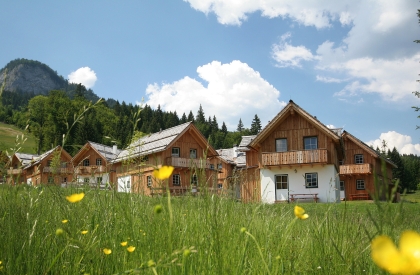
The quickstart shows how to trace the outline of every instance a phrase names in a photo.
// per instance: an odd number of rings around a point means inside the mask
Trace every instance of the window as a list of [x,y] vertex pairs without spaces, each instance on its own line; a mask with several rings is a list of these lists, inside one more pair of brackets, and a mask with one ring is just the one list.
[[180,186],[181,184],[180,178],[180,174],[175,174],[172,176],[173,182],[173,186]]
[[61,162],[61,168],[67,168],[67,162]]
[[339,160],[339,165],[344,165],[344,160]]
[[194,174],[191,179],[191,184],[193,185],[197,185],[198,183],[198,179],[196,174]]
[[223,184],[218,184],[217,187],[218,185],[218,189],[223,189]]
[[84,159],[83,162],[83,166],[89,166],[90,165],[89,160],[90,159]]
[[54,182],[54,178],[50,176],[48,178],[48,182],[49,184],[53,184]]
[[344,191],[345,189],[344,185],[344,181],[340,181],[340,191]]
[[84,180],[84,183],[89,183],[90,182],[89,178],[84,178],[83,182]]
[[210,164],[210,170],[214,170],[214,164]]
[[280,139],[276,139],[275,142],[276,152],[286,152],[287,150],[287,140],[286,138],[282,138]]
[[313,150],[318,148],[317,139],[317,137],[305,137],[304,140],[304,149],[307,150]]
[[62,183],[67,183],[67,177],[63,177],[65,178],[62,178]]
[[102,164],[102,159],[101,158],[97,158],[96,160],[96,164],[97,166],[101,166]]
[[102,184],[102,177],[97,177],[96,180],[97,184]]
[[364,159],[362,154],[356,154],[355,157],[355,164],[362,164],[364,163]]
[[317,173],[305,173],[305,184],[306,188],[318,188],[318,178]]
[[47,163],[47,167],[51,167],[52,161],[53,160],[48,160]]
[[180,148],[178,147],[173,147],[172,150],[172,157],[180,157]]
[[131,184],[129,179],[126,183],[126,188],[129,189],[131,188]]
[[364,180],[359,179],[357,180],[356,181],[356,189],[359,190],[364,190],[365,188],[365,184]]
[[152,177],[151,176],[147,176],[147,186],[150,187],[152,186]]
[[222,163],[220,163],[218,165],[217,164],[218,170],[222,170]]
[[192,159],[196,159],[197,157],[197,150],[195,149],[190,149],[190,158]]
[[288,176],[286,175],[276,175],[275,177],[276,189],[288,189]]
[[143,156],[141,161],[146,162],[149,160],[148,155],[144,156]]

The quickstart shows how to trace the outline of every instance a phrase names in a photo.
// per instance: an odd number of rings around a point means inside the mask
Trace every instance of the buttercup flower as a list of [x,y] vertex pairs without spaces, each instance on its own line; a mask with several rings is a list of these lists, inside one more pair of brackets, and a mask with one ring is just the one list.
[[82,230],[81,233],[82,234],[84,235],[88,233],[88,230]]
[[174,167],[170,166],[162,166],[160,169],[156,170],[153,171],[153,176],[158,179],[161,180],[162,180],[166,179],[170,177],[174,169]]
[[112,250],[107,248],[104,248],[103,251],[104,254],[107,255],[111,254],[112,252]]
[[381,235],[374,238],[371,243],[371,256],[374,262],[381,268],[392,274],[400,274],[407,275],[420,273],[420,234],[414,231],[409,230],[402,232],[399,242],[399,249],[396,247],[391,238],[385,235]]
[[63,225],[64,224],[68,222],[68,221],[69,220],[65,219],[63,220],[62,221]]
[[122,245],[120,246],[125,246],[129,243],[126,241],[119,243]]
[[307,214],[305,214],[305,210],[302,207],[296,206],[294,208],[294,215],[298,218],[303,220],[308,218],[310,216]]
[[73,194],[69,196],[66,196],[66,198],[69,202],[74,203],[81,201],[84,198],[85,194],[83,193],[79,193],[77,194]]
[[60,228],[59,227],[56,231],[56,235],[58,236],[63,234],[64,232],[64,230]]
[[127,251],[131,253],[135,250],[135,247],[133,246],[129,246],[128,248],[127,246]]

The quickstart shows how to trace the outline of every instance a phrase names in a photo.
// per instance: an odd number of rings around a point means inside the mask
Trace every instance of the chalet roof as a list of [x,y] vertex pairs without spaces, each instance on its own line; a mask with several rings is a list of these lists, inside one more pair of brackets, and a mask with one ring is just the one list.
[[[51,154],[56,150],[62,147],[58,145],[59,146],[54,147],[54,148],[49,150],[39,156],[40,157],[34,158],[33,163],[31,160],[24,168],[32,167],[31,166],[39,164],[43,160]],[[67,156],[68,154],[69,159],[71,159],[71,156],[63,149],[61,149],[63,154],[64,152]]]
[[30,163],[30,162],[40,156],[35,154],[19,153],[18,152],[14,154],[20,162],[22,166],[24,166]]
[[310,122],[321,131],[325,133],[327,136],[331,137],[334,141],[338,142],[340,141],[340,137],[337,132],[329,128],[318,120],[317,118],[311,115],[291,100],[290,100],[288,104],[265,126],[262,130],[249,144],[250,147],[254,147],[257,144],[264,140],[271,132],[275,127],[277,125],[282,121],[290,114],[295,112],[299,114]]
[[[219,157],[229,164],[236,165],[237,167],[241,167],[246,166],[246,153],[238,150],[238,147],[234,147],[232,148],[224,149],[220,149],[216,150],[219,155]],[[236,157],[235,154],[235,150],[236,152]]]
[[386,158],[375,150],[359,139],[354,136],[348,132],[344,130],[342,136],[345,137],[349,139],[358,145],[363,149],[373,156],[377,158],[379,158],[383,160],[394,167],[395,168],[397,168],[397,165],[395,164],[390,160]]
[[249,136],[242,136],[241,142],[240,142],[238,150],[241,151],[249,151],[249,148],[247,147],[251,142],[254,138],[255,140],[256,135],[251,135]]
[[[179,137],[189,129],[194,129],[197,133],[199,138],[203,144],[208,142],[196,127],[191,123],[193,122],[189,122],[164,130],[150,134],[139,139],[133,143],[129,145],[127,149],[121,151],[117,158],[112,162],[118,162],[126,159],[131,157],[135,157],[148,155],[154,153],[160,152],[165,150]],[[217,154],[213,148],[210,148],[212,154]]]
[[117,148],[115,154],[113,147],[97,143],[89,141],[87,142],[99,153],[104,156],[107,161],[109,162],[113,160],[123,151]]

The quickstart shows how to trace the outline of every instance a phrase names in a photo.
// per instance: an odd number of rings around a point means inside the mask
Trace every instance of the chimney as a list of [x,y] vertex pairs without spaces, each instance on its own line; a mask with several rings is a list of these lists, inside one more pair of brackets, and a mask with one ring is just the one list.
[[112,150],[113,154],[116,155],[117,153],[117,146],[118,145],[114,144]]
[[236,144],[234,144],[233,147],[233,156],[235,159],[238,155],[238,154],[237,152],[238,148]]

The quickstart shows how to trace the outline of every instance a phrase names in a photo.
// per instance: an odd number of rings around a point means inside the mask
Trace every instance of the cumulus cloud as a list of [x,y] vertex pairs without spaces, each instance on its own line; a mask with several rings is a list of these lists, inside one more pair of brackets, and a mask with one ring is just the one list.
[[278,100],[280,92],[264,79],[263,79],[259,73],[241,61],[235,60],[230,63],[223,64],[217,60],[197,68],[198,75],[202,82],[187,76],[171,83],[153,84],[148,85],[146,92],[147,100],[144,102],[155,109],[159,104],[164,111],[176,111],[179,117],[185,112],[187,116],[191,110],[195,116],[201,103],[207,119],[210,116],[216,115],[219,125],[224,121],[230,130],[235,130],[240,118],[246,127],[250,127],[251,122],[255,114],[258,114],[263,126],[285,106],[285,103]]
[[86,88],[90,88],[94,86],[97,79],[96,73],[91,69],[88,67],[82,67],[72,72],[68,75],[68,80],[70,81],[68,82],[80,84],[79,83],[83,84]]
[[292,46],[289,42],[291,35],[290,33],[285,33],[287,34],[282,35],[278,44],[272,45],[272,52],[271,54],[273,59],[277,62],[275,66],[282,67],[301,67],[301,61],[311,61],[319,58],[313,55],[310,50],[303,46]]
[[385,140],[387,145],[387,148],[391,150],[395,147],[400,154],[409,154],[420,155],[420,144],[413,144],[412,138],[410,136],[401,134],[394,131],[389,131],[385,133],[381,133],[380,138],[366,142],[369,146],[373,146],[373,148],[378,148],[382,149],[382,141]]

